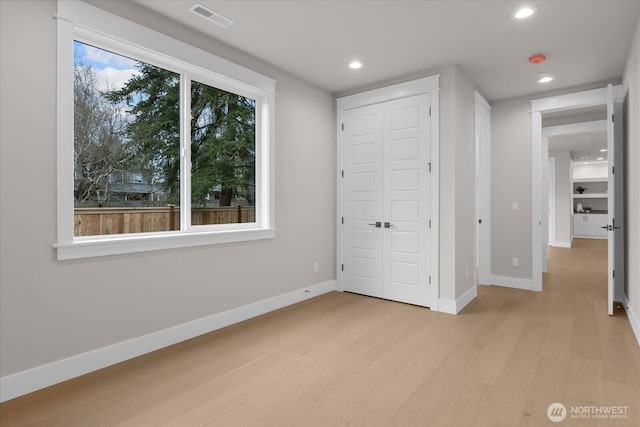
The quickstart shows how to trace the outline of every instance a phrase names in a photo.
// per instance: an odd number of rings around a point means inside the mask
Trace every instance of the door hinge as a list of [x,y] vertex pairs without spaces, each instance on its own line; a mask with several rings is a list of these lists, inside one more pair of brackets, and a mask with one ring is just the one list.
[[482,224],[482,219],[479,219],[478,222],[478,224]]
[[344,271],[344,264],[342,264],[341,267],[341,271]]
[[433,172],[432,171],[432,163],[430,162],[427,163],[429,169],[429,173]]
[[344,217],[341,218],[341,222],[344,226]]
[[611,117],[611,121],[614,122],[614,114],[612,114]]
[[612,277],[615,278],[615,270],[612,270]]
[[430,106],[429,108],[429,116],[433,115],[432,114],[432,111]]
[[612,174],[615,174],[615,166],[612,166]]
[[431,276],[429,275],[428,279],[428,283],[431,284]]
[[341,177],[344,178],[344,170],[342,170],[341,173]]
[[431,228],[431,219],[429,219],[429,223],[427,224],[429,224],[429,228]]
[[344,123],[342,123],[341,126],[341,130],[344,131]]

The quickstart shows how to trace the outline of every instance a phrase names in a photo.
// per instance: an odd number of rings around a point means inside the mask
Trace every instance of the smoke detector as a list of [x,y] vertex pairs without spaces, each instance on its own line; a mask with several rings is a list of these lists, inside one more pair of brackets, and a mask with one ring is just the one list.
[[198,15],[215,23],[223,28],[227,28],[231,26],[234,22],[234,21],[204,6],[197,3],[192,5],[189,9],[192,12]]
[[540,64],[546,61],[547,58],[545,54],[541,53],[536,53],[538,54],[531,55],[528,59],[529,63],[534,64]]

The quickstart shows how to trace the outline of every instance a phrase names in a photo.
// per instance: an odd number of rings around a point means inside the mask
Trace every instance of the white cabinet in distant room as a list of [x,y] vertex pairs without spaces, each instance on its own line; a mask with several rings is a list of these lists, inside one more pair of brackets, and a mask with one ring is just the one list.
[[592,214],[588,216],[587,235],[594,237],[603,238],[607,238],[607,232],[606,225],[607,227],[608,218],[606,214]]
[[574,163],[572,167],[573,205],[575,213],[586,213],[581,210],[589,210],[593,213],[603,214],[607,212],[608,189],[607,162],[591,162],[587,164]]
[[586,214],[582,213],[580,214],[574,214],[573,228],[574,230],[574,237],[579,238],[607,238],[607,232],[606,228],[601,228],[607,226],[607,214]]
[[573,228],[574,230],[574,237],[586,236],[587,232],[587,222],[585,214],[574,214]]

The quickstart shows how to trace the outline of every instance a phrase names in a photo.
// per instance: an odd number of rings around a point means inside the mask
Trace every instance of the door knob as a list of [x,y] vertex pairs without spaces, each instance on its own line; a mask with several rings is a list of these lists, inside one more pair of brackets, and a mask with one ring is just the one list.
[[392,224],[388,223],[390,222],[385,222],[384,225],[385,228],[395,228],[396,226]]

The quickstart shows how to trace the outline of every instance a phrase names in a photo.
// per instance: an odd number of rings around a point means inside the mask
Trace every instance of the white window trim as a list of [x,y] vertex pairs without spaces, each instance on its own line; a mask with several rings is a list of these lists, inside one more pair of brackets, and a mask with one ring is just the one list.
[[[275,80],[160,33],[79,1],[59,0],[57,17],[57,200],[57,260],[63,260],[247,241],[275,238],[275,180],[274,163],[275,121]],[[73,162],[73,54],[73,41],[77,39],[110,47],[117,53],[135,53],[136,59],[156,64],[173,71],[177,70],[191,79],[256,100],[256,223],[208,226],[190,226],[181,219],[181,231],[74,237]],[[182,168],[184,172],[189,148],[187,142],[181,141],[183,154]],[[183,191],[188,190],[189,180],[182,179]],[[183,203],[183,208],[188,208],[188,203]]]

